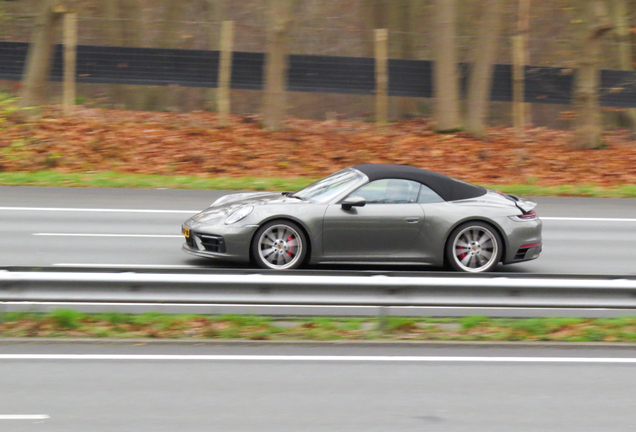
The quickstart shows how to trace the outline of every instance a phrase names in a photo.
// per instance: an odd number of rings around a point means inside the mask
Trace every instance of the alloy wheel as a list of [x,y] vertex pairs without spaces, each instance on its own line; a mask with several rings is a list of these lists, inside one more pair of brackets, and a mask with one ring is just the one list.
[[454,238],[452,245],[452,257],[456,266],[460,270],[468,272],[480,272],[488,270],[496,265],[499,259],[499,242],[496,236],[491,230],[484,226],[480,225],[471,225],[460,230]]
[[286,224],[276,224],[266,228],[259,237],[257,244],[258,256],[263,264],[267,267],[279,270],[293,268],[300,264],[299,261],[302,259],[304,250],[303,239],[296,229]]

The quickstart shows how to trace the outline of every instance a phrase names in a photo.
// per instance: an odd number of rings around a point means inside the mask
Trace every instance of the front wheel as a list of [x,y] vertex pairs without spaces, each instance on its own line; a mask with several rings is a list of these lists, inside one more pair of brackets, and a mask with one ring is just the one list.
[[258,267],[279,270],[298,268],[303,262],[306,255],[307,247],[305,236],[299,226],[292,222],[288,221],[272,221],[263,225],[256,233],[252,245],[252,255]]
[[446,261],[453,270],[464,272],[486,272],[491,270],[498,264],[501,259],[503,246],[499,235],[491,225],[481,222],[476,221],[465,223],[453,230],[446,245]]

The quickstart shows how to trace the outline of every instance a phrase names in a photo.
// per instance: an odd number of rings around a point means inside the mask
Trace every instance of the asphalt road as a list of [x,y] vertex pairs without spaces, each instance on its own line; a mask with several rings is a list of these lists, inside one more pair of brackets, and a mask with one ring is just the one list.
[[[196,211],[204,208],[225,192],[220,191],[95,189],[69,188],[0,187],[0,233],[3,240],[0,244],[0,264],[7,266],[123,266],[155,268],[166,267],[233,267],[225,264],[189,256],[180,250],[183,241],[180,232],[181,223]],[[535,198],[539,204],[537,211],[544,221],[544,252],[539,259],[531,262],[499,267],[497,271],[533,274],[565,274],[632,275],[636,273],[633,257],[636,250],[636,199]],[[429,271],[424,267],[415,270]]]
[[123,431],[257,431],[262,432],[331,431],[361,432],[382,431],[444,431],[497,432],[547,431],[570,432],[599,431],[633,431],[636,426],[636,350],[598,349],[428,347],[282,346],[202,346],[12,345],[4,341],[0,347],[0,429],[14,432]]

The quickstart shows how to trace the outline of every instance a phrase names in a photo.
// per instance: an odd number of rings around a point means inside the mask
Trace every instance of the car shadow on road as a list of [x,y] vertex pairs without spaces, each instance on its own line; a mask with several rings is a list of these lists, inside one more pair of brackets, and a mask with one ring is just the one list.
[[[234,263],[201,258],[190,258],[185,260],[184,264],[206,270],[247,273],[268,273],[277,274],[284,273],[293,274],[338,275],[359,275],[363,274],[397,276],[417,276],[421,277],[471,275],[466,273],[460,273],[437,267],[422,265],[356,264],[307,265],[300,269],[283,271],[263,269],[249,263]],[[531,272],[519,266],[510,266],[498,265],[493,272],[485,273],[493,277],[499,274],[527,274]]]

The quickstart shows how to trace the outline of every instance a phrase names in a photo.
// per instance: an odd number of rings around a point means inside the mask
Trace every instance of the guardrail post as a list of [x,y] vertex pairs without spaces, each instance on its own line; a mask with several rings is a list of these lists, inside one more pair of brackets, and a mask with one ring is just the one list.
[[387,315],[387,309],[389,309],[385,306],[381,306],[379,307],[378,316],[378,323],[377,330],[378,332],[383,334],[386,330],[388,322]]

